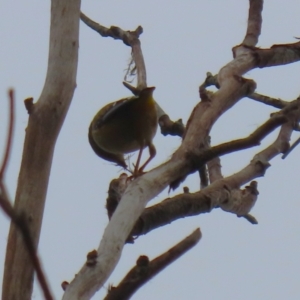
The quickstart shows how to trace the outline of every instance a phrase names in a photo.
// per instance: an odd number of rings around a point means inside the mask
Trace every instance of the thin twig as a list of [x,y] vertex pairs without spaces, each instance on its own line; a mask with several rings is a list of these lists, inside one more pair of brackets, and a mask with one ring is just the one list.
[[6,147],[5,152],[0,171],[0,181],[4,178],[4,174],[7,167],[8,162],[11,151],[12,141],[13,137],[14,123],[14,110],[15,102],[14,95],[14,91],[15,90],[11,89],[8,91],[9,99],[9,123],[7,135]]
[[[281,109],[288,105],[291,102],[278,99],[274,98],[257,93],[251,93],[245,96],[248,98],[267,105],[275,107]],[[212,75],[212,73],[208,72],[207,72],[205,80],[199,87],[199,91],[203,91],[206,87],[213,86],[214,86],[219,89],[220,88],[219,84],[217,80],[218,75]]]
[[128,82],[124,81],[123,80],[123,85],[131,91],[134,95],[138,95],[140,92],[137,88],[129,84]]
[[262,95],[257,93],[253,93],[247,96],[248,98],[256,101],[259,102],[275,107],[281,109],[288,105],[290,102],[279,99],[272,98],[268,96]]
[[22,236],[30,258],[37,275],[38,281],[40,285],[46,300],[52,300],[53,298],[50,291],[49,285],[46,279],[46,277],[41,267],[40,261],[37,255],[33,241],[31,237],[30,230],[27,223],[25,215],[23,214],[18,215],[13,208],[8,198],[5,186],[4,185],[2,180],[0,183],[1,190],[0,199],[0,205],[3,210],[17,227],[20,231]]
[[143,27],[139,26],[133,31],[126,31],[116,26],[112,26],[109,28],[105,27],[100,24],[95,22],[83,13],[81,11],[80,15],[80,19],[88,26],[92,29],[99,33],[102,37],[111,37],[115,39],[121,40],[128,46],[132,46],[133,41],[134,39],[138,39],[139,37],[143,32]]
[[[102,37],[111,37],[115,39],[122,40],[124,44],[132,48],[132,59],[129,64],[128,69],[129,70],[136,70],[137,78],[137,88],[139,91],[147,87],[146,68],[140,43],[139,36],[143,33],[143,29],[140,25],[133,31],[126,31],[116,26],[112,26],[108,28],[97,23],[92,20],[87,16],[81,12],[80,17],[83,22],[92,29],[99,33]],[[125,76],[127,75],[129,71],[128,70]]]
[[[246,149],[251,147],[258,146],[264,138],[278,127],[288,121],[287,114],[281,112],[281,113],[274,114],[271,118],[258,128],[251,134],[245,138],[235,140],[211,147],[210,149],[206,150],[201,153],[194,152],[189,154],[191,158],[195,164],[195,168],[218,156],[222,156],[226,154]],[[293,102],[290,107],[294,106],[296,104]]]
[[298,146],[300,142],[300,138],[298,138],[293,144],[284,154],[282,157],[282,159],[285,159],[293,150],[294,149]]
[[258,223],[258,222],[256,218],[250,214],[246,214],[248,215],[241,216],[244,218],[252,224],[255,225],[259,224]]

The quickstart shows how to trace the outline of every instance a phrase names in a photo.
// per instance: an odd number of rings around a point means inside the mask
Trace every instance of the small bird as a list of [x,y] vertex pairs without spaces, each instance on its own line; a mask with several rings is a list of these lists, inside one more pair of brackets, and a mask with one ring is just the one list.
[[[152,95],[155,87],[147,87],[139,92],[137,96],[125,98],[108,104],[101,109],[96,115],[90,124],[88,137],[91,146],[95,153],[102,158],[109,161],[114,162],[118,165],[127,168],[124,158],[124,154],[139,150],[137,161],[134,167],[133,176],[137,176],[143,173],[144,169],[157,153],[152,141],[156,133],[158,120],[157,112],[155,102]],[[148,147],[150,156],[143,165],[139,167],[143,149]]]

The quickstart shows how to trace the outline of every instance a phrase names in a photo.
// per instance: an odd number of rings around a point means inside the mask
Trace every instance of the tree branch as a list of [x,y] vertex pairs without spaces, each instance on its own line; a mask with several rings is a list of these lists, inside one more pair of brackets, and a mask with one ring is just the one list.
[[217,180],[210,184],[207,188],[195,193],[184,193],[165,200],[160,203],[146,209],[143,213],[133,229],[132,234],[136,236],[147,233],[156,228],[169,224],[177,219],[196,215],[209,212],[214,208],[220,207],[225,211],[237,214],[238,217],[243,217],[253,224],[257,224],[256,219],[248,213],[255,203],[258,193],[256,189],[255,183],[247,187],[243,190],[239,190],[239,187],[252,180],[263,175],[269,166],[269,161],[277,155],[285,151],[287,145],[291,134],[293,130],[291,123],[285,123],[282,127],[278,136],[275,142],[259,153],[255,155],[249,165],[235,174],[222,179]]
[[147,256],[140,256],[136,263],[136,266],[131,269],[117,287],[112,287],[109,291],[107,295],[104,299],[107,300],[126,300],[130,298],[138,289],[150,280],[165,268],[197,244],[201,238],[201,233],[199,227],[190,235],[173,247],[166,252],[151,261],[150,262]]
[[[84,265],[67,288],[64,295],[64,299],[77,299],[80,294],[81,299],[89,299],[104,283],[115,267],[120,257],[125,242],[137,220],[150,200],[156,196],[169,185],[176,187],[195,167],[192,160],[186,153],[193,153],[193,149],[200,149],[207,138],[213,125],[219,117],[242,98],[254,92],[256,85],[254,81],[242,78],[241,76],[257,66],[257,56],[253,55],[253,49],[243,46],[237,46],[234,50],[234,59],[220,70],[218,75],[219,91],[210,95],[207,100],[197,104],[188,122],[182,143],[178,150],[174,153],[169,161],[139,177],[129,184],[104,233],[98,249],[97,263],[92,267]],[[227,177],[225,190],[223,180],[215,182],[202,191],[212,191],[210,198],[222,203],[222,209],[226,209],[226,204],[238,215],[246,214],[247,207],[235,207],[236,202],[231,195],[232,190],[250,181],[252,175],[261,176],[267,167],[262,160],[255,157],[249,168],[240,172],[238,181],[236,177]],[[282,148],[282,145],[277,145],[277,150]],[[215,208],[215,203],[211,206]],[[241,185],[236,186],[237,182]],[[226,200],[223,204],[222,199]]]
[[170,120],[169,116],[167,114],[163,114],[159,119],[159,122],[158,120],[161,130],[161,132],[164,136],[169,135],[182,137],[184,133],[185,129],[183,122],[182,124],[182,119],[180,119],[176,121],[175,122]]
[[[205,191],[211,187],[212,185],[210,187],[194,194],[189,194],[185,193],[163,201],[157,205],[147,208],[141,216],[134,228],[131,235],[137,235],[144,234],[156,228],[170,223],[176,219],[208,212],[214,207],[221,205],[217,200],[214,200],[208,197]],[[257,129],[247,138],[222,144],[211,148],[205,151],[200,155],[203,159],[199,159],[204,163],[206,160],[213,161],[209,159],[210,152],[214,153],[214,155],[221,155],[231,152],[234,149],[246,149],[243,147],[251,147],[251,145],[256,145],[268,134],[280,125],[288,120],[288,116],[282,117],[280,113],[272,115],[271,119]],[[256,201],[257,193],[249,189],[245,189],[250,193],[249,204],[245,210],[245,199],[249,196],[243,191],[238,190],[234,192],[234,201],[237,202],[237,199],[243,198],[243,204],[241,200],[238,205],[243,205],[243,209],[238,208],[237,204],[235,210],[239,212],[244,211],[243,215],[247,220],[253,224],[258,224],[254,217],[247,215],[251,208],[254,201],[252,198],[253,195]],[[299,107],[299,100],[296,100],[292,103],[281,112],[283,114],[295,114],[294,110]],[[222,176],[218,169],[215,177],[212,182],[223,182],[224,186],[230,186]],[[284,152],[288,146],[289,136],[281,140],[279,149]],[[225,204],[228,200],[229,196],[225,194],[222,198]],[[215,162],[219,168],[218,158]],[[250,176],[249,181],[255,178]],[[267,148],[273,149],[275,148],[271,146]],[[217,203],[213,207],[211,203]],[[228,206],[223,204],[223,208]],[[232,208],[230,208],[229,212],[232,212]],[[232,149],[228,152],[227,152],[230,148]],[[279,144],[278,141],[274,142]]]
[[290,102],[279,99],[272,98],[268,96],[262,95],[257,93],[253,93],[247,96],[248,98],[265,104],[271,106],[281,109],[288,105]]
[[[55,143],[69,107],[75,88],[78,57],[78,44],[80,0],[71,1],[65,0],[52,0],[51,7],[51,20],[48,67],[45,84],[39,100],[34,105],[30,114],[27,128],[20,171],[19,175],[15,201],[15,212],[24,214],[28,225],[35,250],[38,244],[52,160]],[[23,238],[18,229],[12,221],[10,229],[7,246],[2,294],[2,299],[22,299],[27,300],[31,299],[33,278],[33,268]]]
[[263,0],[250,0],[249,12],[248,21],[247,32],[243,42],[243,45],[248,46],[254,46],[258,43],[258,39],[261,32],[262,19],[262,15],[261,15],[263,8]]
[[7,194],[7,191],[4,182],[4,176],[8,161],[11,151],[11,147],[13,138],[14,120],[14,107],[15,105],[14,92],[11,88],[9,91],[9,101],[10,105],[9,122],[7,138],[6,147],[3,162],[1,166],[0,177],[0,205],[2,209],[21,232],[23,239],[32,263],[35,270],[37,274],[37,277],[44,295],[45,299],[49,300],[53,299],[46,279],[41,267],[39,259],[36,253],[32,239],[30,235],[29,228],[23,214],[18,215],[13,208]]
[[[268,105],[281,109],[283,108],[291,102],[287,101],[286,101],[279,99],[272,98],[268,96],[263,95],[256,93],[252,93],[245,96],[248,98],[265,104]],[[210,86],[214,86],[219,89],[219,84],[217,80],[217,75],[213,75],[211,74],[213,73],[207,72],[205,81],[202,84],[199,89],[203,91],[205,88]]]
[[14,123],[14,114],[15,116],[14,109],[15,104],[14,95],[14,90],[10,89],[8,93],[9,97],[9,108],[10,106],[9,113],[9,121],[7,137],[6,148],[4,152],[4,155],[3,160],[1,165],[0,174],[0,182],[3,180],[4,176],[7,166],[9,158],[11,151],[13,137]]
[[219,157],[216,157],[207,162],[207,164],[208,170],[210,183],[212,183],[217,180],[222,179],[223,177],[221,170],[221,162]]
[[2,181],[0,184],[1,191],[0,198],[0,206],[20,232],[22,236],[26,249],[34,269],[36,272],[37,278],[46,300],[52,300],[53,298],[50,291],[49,285],[46,278],[41,266],[40,261],[36,252],[34,245],[26,219],[23,214],[17,214],[11,205],[7,195],[5,186]]
[[107,28],[98,23],[97,23],[92,20],[87,16],[84,13],[80,12],[80,19],[88,26],[92,29],[97,32],[103,37],[111,37],[117,40],[122,40],[125,45],[130,46],[135,43],[135,40],[139,38],[139,36],[143,33],[143,29],[140,25],[133,31],[125,31],[120,28],[116,26],[112,26],[109,28]]
[[[111,37],[115,39],[122,40],[124,44],[132,48],[132,60],[134,63],[133,69],[131,69],[131,62],[129,65],[126,76],[133,71],[129,70],[137,70],[137,90],[141,90],[147,87],[146,68],[141,48],[141,44],[139,38],[143,31],[143,27],[139,26],[133,31],[125,31],[120,28],[116,26],[112,26],[109,28],[107,28],[91,20],[91,19],[81,12],[80,17],[83,22],[92,29],[99,33],[102,37]],[[124,86],[128,88],[128,84]]]
[[300,42],[296,42],[298,43],[273,45],[270,49],[255,49],[254,54],[256,56],[257,60],[257,67],[261,68],[277,66],[281,65],[290,64],[296,62],[300,60]]
[[[158,227],[163,226],[177,219],[202,213],[210,212],[212,208],[217,207],[224,203],[223,207],[227,207],[227,211],[233,212],[237,212],[238,216],[243,216],[253,224],[256,224],[255,218],[247,215],[256,200],[257,194],[256,189],[250,185],[250,188],[246,187],[244,191],[235,188],[233,192],[225,190],[231,185],[226,182],[226,177],[224,180],[220,171],[219,156],[236,151],[259,145],[263,138],[273,131],[276,128],[284,123],[295,114],[295,112],[299,107],[300,100],[295,100],[281,111],[272,115],[270,119],[254,131],[249,137],[221,144],[205,150],[192,159],[197,166],[205,164],[207,161],[211,163],[210,167],[216,168],[215,173],[209,174],[212,179],[211,183],[218,181],[223,183],[225,188],[223,197],[217,197],[218,201],[206,196],[207,189],[203,189],[203,193],[199,192],[194,194],[186,193],[167,199],[156,205],[146,209],[137,222],[130,235],[137,235],[144,234]],[[114,188],[109,194],[114,195],[113,200],[115,204],[113,210],[109,210],[109,215],[112,215],[119,202],[125,190],[124,181],[121,174],[120,179],[112,181],[109,191],[111,191],[111,186],[123,187],[116,189],[120,192],[116,193]],[[281,148],[283,152],[288,146],[288,139],[284,143],[282,140]],[[227,205],[231,196],[231,202],[235,202],[235,207],[228,209]],[[115,182],[119,182],[117,186]],[[211,203],[215,203],[214,207]]]
[[[276,113],[271,116],[271,118],[258,128],[251,134],[247,138],[239,139],[221,144],[213,147],[201,153],[197,153],[197,150],[187,155],[191,155],[192,159],[196,165],[201,165],[206,162],[216,157],[225,155],[226,154],[238,151],[252,147],[260,145],[260,143],[264,138],[278,127],[288,121],[287,115],[283,113]],[[293,103],[291,106],[299,105],[297,100],[297,104]]]
[[[63,300],[77,298],[80,294],[82,299],[89,299],[99,288],[106,280],[119,260],[124,243],[129,235],[136,221],[141,214],[148,201],[157,195],[173,181],[181,182],[181,179],[177,177],[182,173],[185,177],[191,169],[192,166],[185,154],[187,150],[198,148],[200,142],[207,137],[211,127],[218,117],[247,93],[249,92],[249,82],[240,81],[236,79],[232,80],[233,70],[228,74],[226,66],[221,73],[222,78],[220,82],[224,83],[224,87],[221,93],[216,94],[213,103],[205,102],[198,104],[193,113],[191,119],[190,124],[181,146],[173,155],[171,159],[167,162],[138,178],[129,185],[124,194],[104,233],[98,249],[98,253],[97,264],[92,268],[85,265],[81,269],[65,291]],[[244,64],[251,66],[253,64],[243,59],[240,67],[235,63],[238,68],[234,70],[234,74],[238,74],[240,69],[247,71]],[[225,84],[227,80],[231,84]],[[232,69],[230,63],[228,68]]]
[[284,154],[282,157],[282,159],[284,159],[297,147],[300,143],[300,138],[298,138],[292,145]]

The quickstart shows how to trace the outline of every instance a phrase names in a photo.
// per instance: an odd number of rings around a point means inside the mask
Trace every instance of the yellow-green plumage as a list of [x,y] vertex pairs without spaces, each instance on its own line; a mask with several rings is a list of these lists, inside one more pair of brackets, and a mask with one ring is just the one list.
[[[142,170],[148,162],[154,157],[156,152],[152,140],[155,135],[157,128],[157,113],[154,100],[152,96],[154,87],[150,87],[141,91],[139,95],[117,101],[106,105],[98,112],[92,121],[89,130],[89,141],[96,154],[102,158],[116,163],[124,168],[127,166],[124,159],[125,154],[138,150],[142,151],[145,147],[149,147],[150,157],[141,168]],[[139,162],[138,160],[137,167]]]

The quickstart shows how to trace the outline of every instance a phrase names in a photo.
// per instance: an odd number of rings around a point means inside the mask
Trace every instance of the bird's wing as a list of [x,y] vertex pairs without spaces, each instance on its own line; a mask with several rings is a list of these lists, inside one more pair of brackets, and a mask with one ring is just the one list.
[[110,161],[115,163],[118,165],[124,167],[122,168],[126,168],[127,166],[125,162],[124,158],[122,154],[116,154],[105,151],[105,150],[98,146],[94,139],[92,132],[93,130],[92,123],[89,128],[88,138],[91,146],[95,153],[100,157],[108,161]]
[[139,98],[138,96],[134,96],[132,97],[124,98],[113,103],[111,105],[108,109],[103,115],[101,119],[101,122],[102,124],[110,120],[115,114],[118,110]]

